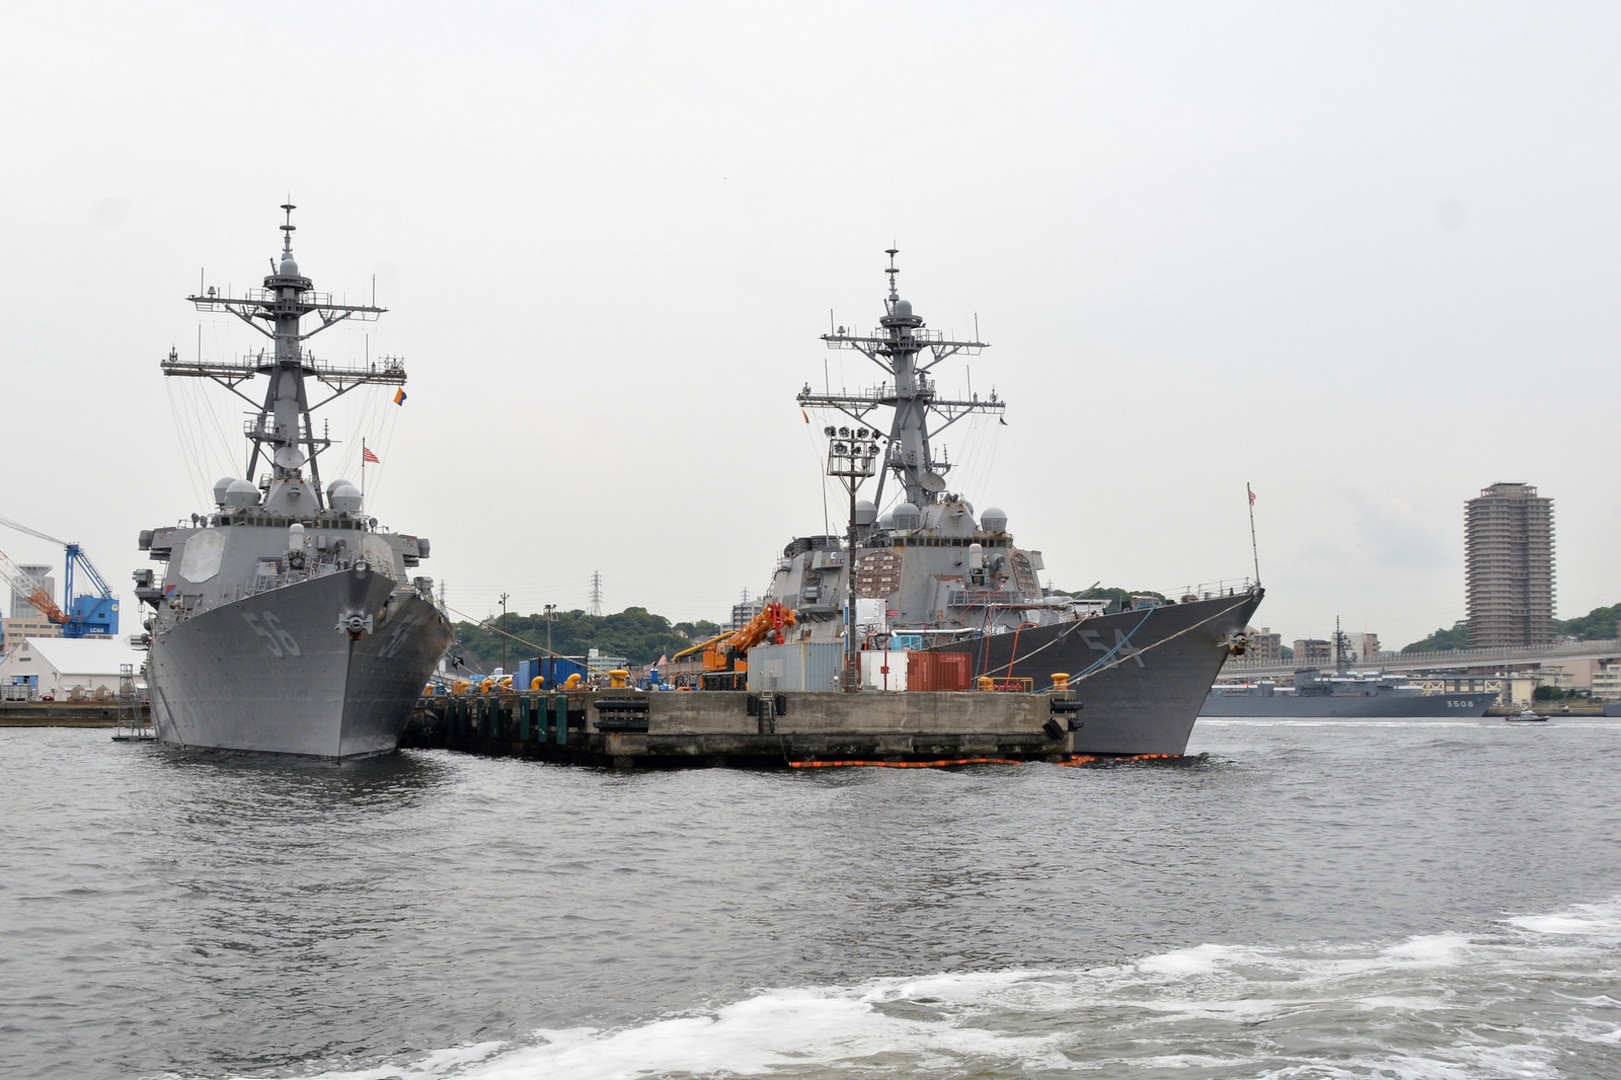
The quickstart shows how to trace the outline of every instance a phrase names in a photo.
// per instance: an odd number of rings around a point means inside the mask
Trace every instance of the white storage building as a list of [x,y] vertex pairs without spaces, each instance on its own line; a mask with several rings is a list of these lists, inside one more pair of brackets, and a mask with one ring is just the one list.
[[132,648],[123,640],[115,638],[28,638],[0,660],[0,685],[9,685],[34,675],[38,697],[50,696],[59,701],[68,700],[77,689],[85,697],[117,695],[122,665],[129,664],[135,674],[138,688],[144,686],[139,674],[146,655]]

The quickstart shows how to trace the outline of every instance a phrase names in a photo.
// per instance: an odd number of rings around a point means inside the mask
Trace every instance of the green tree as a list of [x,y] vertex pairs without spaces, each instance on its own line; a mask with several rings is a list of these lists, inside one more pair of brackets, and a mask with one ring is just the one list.
[[1462,649],[1467,647],[1467,620],[1457,620],[1451,629],[1439,628],[1425,638],[1404,647],[1400,652],[1405,653],[1430,652]]
[[1133,596],[1147,596],[1163,602],[1166,598],[1163,594],[1150,590],[1128,590],[1115,587],[1103,587],[1095,586],[1080,592],[1067,591],[1055,588],[1050,591],[1056,595],[1068,596],[1079,599],[1101,599],[1109,601],[1109,611],[1120,611],[1129,607]]
[[[1621,635],[1621,603],[1605,607],[1596,608],[1586,615],[1555,623],[1556,634],[1586,641],[1613,639]],[[1426,638],[1402,648],[1402,653],[1462,649],[1467,647],[1467,620],[1458,620],[1451,629],[1438,629]]]
[[1618,623],[1621,623],[1621,603],[1607,607],[1594,608],[1589,614],[1556,623],[1556,632],[1562,636],[1571,636],[1581,640],[1606,640],[1618,637]]
[[[550,628],[552,652],[566,656],[583,656],[594,646],[603,655],[624,657],[631,665],[642,666],[655,662],[661,654],[672,655],[691,645],[693,638],[670,624],[668,620],[639,607],[630,607],[619,613],[596,617],[579,610],[555,612]],[[509,666],[543,654],[548,640],[548,625],[544,614],[508,614],[479,624],[463,621],[454,625],[457,642],[451,653],[460,657],[467,668],[488,672],[501,664],[504,640]],[[715,627],[711,634],[720,630],[714,623],[701,622],[684,626]]]

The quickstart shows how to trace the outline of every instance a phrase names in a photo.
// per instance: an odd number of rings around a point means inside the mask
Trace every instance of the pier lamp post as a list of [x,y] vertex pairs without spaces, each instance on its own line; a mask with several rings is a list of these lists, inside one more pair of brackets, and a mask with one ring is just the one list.
[[849,495],[848,548],[845,575],[845,658],[843,688],[846,692],[857,692],[861,686],[857,651],[855,647],[855,567],[857,534],[856,511],[856,493],[862,481],[874,475],[879,448],[875,432],[863,427],[853,428],[827,426],[823,432],[829,439],[827,475],[838,478],[846,485]]

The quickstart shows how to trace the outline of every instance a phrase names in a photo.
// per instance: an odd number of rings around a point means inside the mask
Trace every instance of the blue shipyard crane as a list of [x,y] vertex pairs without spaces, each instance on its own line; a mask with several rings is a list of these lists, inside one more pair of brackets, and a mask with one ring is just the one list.
[[[65,551],[64,599],[67,605],[66,611],[56,605],[54,599],[41,583],[27,576],[11,560],[0,553],[0,563],[6,564],[0,573],[31,604],[53,623],[60,625],[64,637],[111,636],[118,634],[118,600],[78,543],[65,541],[20,523],[0,517],[0,525],[61,546]],[[76,579],[80,573],[89,582],[90,591],[75,596]]]

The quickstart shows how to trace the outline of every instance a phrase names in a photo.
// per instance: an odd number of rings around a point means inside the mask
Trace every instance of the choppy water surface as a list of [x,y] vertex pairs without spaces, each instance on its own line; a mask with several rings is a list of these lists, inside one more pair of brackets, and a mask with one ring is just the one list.
[[1200,721],[1191,764],[757,773],[718,771],[626,775],[424,751],[338,770],[111,743],[107,731],[0,731],[0,1076],[438,1078],[836,1076],[1014,1077],[1086,1074],[1141,1077],[1610,1077],[1621,1061],[1621,721],[1558,721],[1536,728],[1487,721]]

